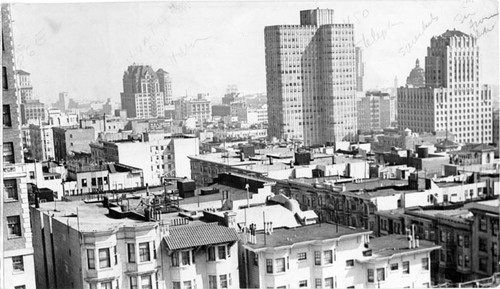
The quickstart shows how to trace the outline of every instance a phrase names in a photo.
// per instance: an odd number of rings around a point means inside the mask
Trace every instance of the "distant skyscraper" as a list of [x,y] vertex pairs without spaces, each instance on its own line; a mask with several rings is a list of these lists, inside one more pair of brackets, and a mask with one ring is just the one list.
[[419,61],[417,58],[415,68],[412,69],[409,76],[407,78],[406,85],[412,87],[425,87],[425,74],[424,69],[420,67]]
[[[121,99],[122,109],[126,109],[128,117],[147,118],[151,118],[164,117],[165,113],[165,101],[163,92],[160,89],[160,82],[157,73],[148,65],[131,65],[125,72],[123,78],[123,93],[121,93]],[[160,73],[162,76],[166,76],[164,74]]]
[[165,105],[169,105],[173,104],[173,100],[172,83],[169,73],[160,68],[156,72],[156,73],[158,77],[160,86],[160,90],[164,95]]
[[349,139],[354,140],[357,132],[356,97],[357,82],[356,53],[354,42],[354,28],[352,24],[333,24],[334,11],[329,9],[314,9],[300,12],[301,25],[288,25],[270,26],[265,28],[266,69],[269,125],[268,132],[269,137],[275,137],[279,139],[302,139],[306,145],[318,144]]
[[16,86],[14,44],[12,30],[10,8],[7,4],[1,4],[2,22],[2,84],[3,134],[2,143],[3,158],[2,162],[3,179],[0,185],[2,194],[0,201],[0,234],[1,238],[0,245],[0,288],[21,288],[30,289],[35,288],[34,254],[30,221],[27,179],[27,169],[24,163],[24,155],[22,145],[20,108],[21,96]]
[[66,111],[68,107],[69,100],[68,93],[66,92],[60,92],[58,101],[54,104],[55,108],[57,108],[63,112],[67,112]]
[[432,38],[425,60],[425,88],[398,88],[398,123],[401,129],[408,128],[417,132],[425,132],[448,131],[456,136],[455,141],[461,143],[492,143],[492,108],[491,89],[486,85],[481,86],[479,76],[480,72],[479,51],[476,38],[455,30],[448,30],[444,34]]

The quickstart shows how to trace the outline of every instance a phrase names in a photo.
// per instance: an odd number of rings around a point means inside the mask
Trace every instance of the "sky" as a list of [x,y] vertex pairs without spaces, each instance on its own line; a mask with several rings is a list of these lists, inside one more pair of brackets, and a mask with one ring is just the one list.
[[364,90],[394,87],[394,78],[398,77],[398,84],[403,86],[418,57],[422,65],[431,38],[453,29],[476,36],[480,47],[481,81],[486,84],[499,85],[499,53],[498,4],[496,0],[441,1],[241,1],[169,2],[55,3],[47,4],[12,3],[11,7],[17,68],[30,72],[34,95],[48,103],[56,102],[59,91],[65,91],[77,101],[110,99],[119,102],[124,70],[132,63],[150,65],[155,69],[162,68],[171,74],[174,97],[208,93],[215,102],[221,98],[229,84],[236,84],[242,93],[266,93],[264,26],[298,24],[300,10],[323,8],[334,9],[336,23],[354,23],[355,41],[363,50],[364,74]]

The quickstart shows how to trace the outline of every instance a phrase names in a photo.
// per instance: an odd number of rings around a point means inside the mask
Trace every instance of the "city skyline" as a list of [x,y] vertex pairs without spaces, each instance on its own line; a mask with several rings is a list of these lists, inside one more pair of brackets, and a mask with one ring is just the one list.
[[[364,89],[393,87],[394,77],[398,76],[398,85],[403,85],[417,58],[423,61],[431,37],[453,29],[477,36],[483,68],[481,72],[482,83],[498,85],[498,7],[496,1],[405,1],[403,6],[395,6],[393,1],[316,2],[312,5],[304,2],[194,2],[102,3],[12,4],[12,12],[17,68],[31,73],[34,92],[44,102],[50,103],[56,100],[58,92],[67,90],[70,98],[100,100],[111,99],[118,102],[122,88],[122,76],[127,67],[134,63],[161,67],[171,74],[174,99],[186,94],[193,96],[200,92],[209,93],[212,100],[221,99],[228,84],[236,84],[240,91],[247,93],[266,92],[264,37],[264,26],[299,23],[295,12],[318,7],[334,9],[335,22],[354,24],[355,44],[363,49],[363,60],[365,64]],[[52,77],[59,73],[67,77]]]

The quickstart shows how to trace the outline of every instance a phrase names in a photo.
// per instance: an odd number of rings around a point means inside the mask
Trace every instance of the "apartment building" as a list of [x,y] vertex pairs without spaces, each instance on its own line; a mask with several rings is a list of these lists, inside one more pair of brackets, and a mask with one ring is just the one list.
[[95,140],[95,135],[94,128],[90,127],[89,128],[69,127],[52,127],[53,132],[54,154],[55,160],[59,161],[68,159],[70,155],[74,152],[85,152],[90,153],[90,148],[89,144]]
[[34,124],[29,124],[29,133],[31,146],[29,147],[32,157],[38,161],[46,161],[51,159],[55,159],[55,154],[53,134],[52,126],[50,125],[40,123],[36,125]]
[[30,221],[27,181],[27,172],[25,164],[21,138],[21,114],[20,110],[21,96],[17,86],[14,47],[11,12],[9,4],[1,4],[2,22],[2,101],[3,119],[2,123],[3,129],[2,145],[3,151],[2,170],[2,196],[0,200],[0,219],[2,223],[0,227],[0,235],[2,239],[0,243],[0,287],[7,289],[36,289],[34,280],[35,276],[32,236]]
[[430,252],[440,248],[427,241],[409,243],[406,236],[393,236],[369,240],[370,231],[362,230],[329,223],[305,226],[288,229],[278,229],[270,228],[249,237],[249,242],[242,245],[243,249],[240,264],[240,268],[245,270],[245,276],[242,280],[241,288],[387,288],[402,287],[406,288],[427,287],[431,286],[430,271]]
[[472,233],[472,238],[471,243],[472,251],[471,253],[474,257],[471,264],[473,273],[478,278],[488,277],[499,271],[499,263],[500,261],[498,247],[500,242],[499,231],[499,203],[498,198],[494,200],[482,201],[467,204],[465,207],[472,212],[473,216]]
[[[192,288],[239,288],[237,243],[239,237],[234,229],[214,223],[206,223],[190,220],[177,213],[162,213],[145,204],[147,201],[158,202],[160,198],[144,196],[140,199],[126,197],[119,200],[105,200],[103,205],[79,201],[58,203],[58,211],[54,212],[52,203],[41,203],[39,208],[32,207],[34,236],[38,245],[34,254],[39,273],[37,279],[37,288],[65,288],[69,286],[86,289],[101,288],[158,288],[169,289]],[[156,211],[152,214],[148,213],[148,208]]]
[[184,120],[191,117],[195,118],[198,126],[202,126],[205,121],[210,120],[212,115],[210,102],[207,98],[208,95],[199,93],[195,99],[191,99],[186,97],[179,99],[175,101],[175,108],[176,112],[175,118],[179,120]]
[[191,169],[188,156],[199,154],[199,139],[193,136],[187,135],[177,135],[161,133],[158,134],[146,133],[144,139],[133,139],[110,141],[102,141],[102,147],[98,146],[93,146],[93,150],[103,150],[103,153],[95,152],[91,154],[96,155],[102,155],[105,161],[117,162],[142,169],[144,178],[144,184],[153,185],[158,185],[162,183],[162,178],[183,177],[187,177],[191,176]]
[[491,87],[481,84],[480,76],[479,48],[475,37],[456,30],[448,30],[441,35],[431,38],[430,45],[427,50],[427,55],[425,59],[425,87],[418,88],[414,87],[404,87],[398,88],[398,124],[401,129],[408,128],[416,132],[427,132],[448,131],[455,134],[455,141],[459,143],[492,143],[492,110]]
[[266,77],[268,105],[269,138],[286,139],[299,139],[304,141],[305,145],[324,144],[328,142],[347,140],[354,140],[357,130],[356,97],[357,82],[360,57],[356,57],[356,50],[354,42],[354,24],[335,24],[334,19],[334,11],[330,9],[318,9],[312,10],[305,10],[300,12],[300,25],[285,25],[269,26],[265,28]]

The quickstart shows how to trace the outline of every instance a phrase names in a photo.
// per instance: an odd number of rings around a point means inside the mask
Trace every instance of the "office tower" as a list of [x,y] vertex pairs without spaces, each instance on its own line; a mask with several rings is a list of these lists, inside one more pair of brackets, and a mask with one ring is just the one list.
[[364,70],[364,66],[362,54],[362,51],[360,47],[356,47],[355,50],[356,56],[355,54],[356,60],[356,91],[361,92],[363,92],[363,82]]
[[425,88],[415,88],[407,87],[398,89],[398,122],[401,129],[408,128],[416,132],[434,132],[441,131],[453,133],[456,137],[455,141],[459,143],[492,143],[492,109],[491,88],[486,85],[481,85],[479,77],[480,72],[479,49],[477,45],[477,39],[473,36],[454,30],[448,30],[441,35],[433,37],[430,42],[425,60]]
[[326,9],[300,11],[301,25],[287,25],[269,26],[265,28],[266,65],[269,128],[268,133],[269,138],[288,139],[300,139],[307,145],[346,140],[354,140],[357,130],[356,99],[356,55],[354,43],[354,28],[352,24],[333,24],[333,10]]
[[419,58],[418,60],[417,58],[415,67],[412,69],[406,81],[406,85],[412,87],[425,87],[425,74],[424,69],[420,67]]
[[164,103],[165,105],[169,105],[173,104],[172,82],[172,81],[169,73],[160,68],[156,72],[157,75],[159,80],[160,90],[164,95]]
[[63,112],[67,112],[66,111],[68,107],[69,101],[68,93],[66,92],[60,92],[58,101],[54,104],[54,107],[59,109]]
[[148,65],[135,65],[135,64],[128,67],[123,76],[123,93],[121,93],[121,100],[122,108],[126,110],[129,117],[146,118],[151,118],[164,117],[165,113],[165,101],[163,92],[160,89],[160,82],[157,73]]
[[395,120],[395,98],[388,93],[379,91],[367,91],[365,96],[357,100],[357,111],[358,129],[363,132],[377,131],[391,126],[391,125]]
[[35,288],[35,278],[32,237],[30,222],[27,182],[27,170],[24,163],[24,157],[21,138],[21,120],[20,111],[21,97],[15,78],[14,45],[11,22],[10,7],[6,4],[2,4],[1,8],[2,16],[2,83],[3,135],[2,139],[3,163],[3,174],[2,189],[3,195],[0,199],[0,218],[2,222],[0,233],[1,238],[0,245],[0,288]]

